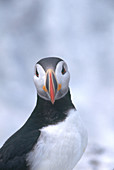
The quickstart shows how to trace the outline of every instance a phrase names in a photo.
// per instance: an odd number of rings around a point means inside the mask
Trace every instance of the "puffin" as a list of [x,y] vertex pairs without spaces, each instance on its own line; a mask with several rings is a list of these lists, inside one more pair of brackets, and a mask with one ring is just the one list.
[[88,136],[87,135],[87,131],[81,119],[79,114],[71,100],[71,95],[69,86],[70,74],[66,62],[62,59],[58,57],[47,57],[43,58],[36,63],[35,68],[34,77],[33,77],[37,92],[37,100],[36,105],[32,113],[24,125],[7,140],[0,149],[0,170],[72,170],[80,159],[86,149]]

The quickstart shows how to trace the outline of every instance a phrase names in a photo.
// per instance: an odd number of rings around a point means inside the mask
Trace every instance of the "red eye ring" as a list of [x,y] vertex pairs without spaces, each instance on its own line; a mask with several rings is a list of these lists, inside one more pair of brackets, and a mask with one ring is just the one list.
[[39,77],[39,74],[36,68],[36,76]]
[[63,65],[61,73],[64,75],[66,72],[66,70]]

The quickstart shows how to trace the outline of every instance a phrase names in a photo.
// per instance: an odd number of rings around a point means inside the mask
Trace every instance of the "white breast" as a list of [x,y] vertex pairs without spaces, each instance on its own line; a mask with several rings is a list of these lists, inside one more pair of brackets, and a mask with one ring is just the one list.
[[81,157],[86,147],[87,143],[87,133],[79,116],[77,111],[73,110],[71,110],[68,115],[66,119],[64,121],[59,123],[55,125],[50,125],[41,129],[41,134],[39,138],[37,143],[32,151],[28,154],[27,159],[28,165],[30,166],[31,170],[72,170]]

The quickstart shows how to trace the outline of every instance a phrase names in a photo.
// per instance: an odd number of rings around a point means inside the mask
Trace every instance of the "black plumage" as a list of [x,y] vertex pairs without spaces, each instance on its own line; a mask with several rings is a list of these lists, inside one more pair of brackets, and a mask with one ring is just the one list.
[[44,58],[37,62],[37,64],[40,64],[46,72],[48,69],[53,69],[51,70],[55,71],[56,66],[60,61],[64,61],[60,58],[56,57],[47,57],[49,58]]
[[35,108],[31,115],[27,121],[21,129],[20,129],[13,135],[8,139],[0,150],[0,170],[29,170],[29,166],[27,165],[26,158],[27,153],[28,153],[32,150],[38,139],[40,135],[40,129],[48,125],[55,124],[59,122],[64,120],[66,118],[68,110],[73,109],[71,108],[75,109],[74,105],[72,103],[70,93],[70,89],[67,94],[62,98],[58,100],[57,99],[53,105],[51,102],[52,101],[45,100],[38,96],[37,97],[37,103]]

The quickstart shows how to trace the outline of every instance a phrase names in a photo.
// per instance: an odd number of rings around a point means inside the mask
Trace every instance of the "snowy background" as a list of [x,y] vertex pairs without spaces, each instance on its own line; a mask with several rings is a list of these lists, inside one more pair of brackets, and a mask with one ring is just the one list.
[[84,155],[75,169],[80,170],[113,170],[114,166],[114,0],[50,0],[46,1],[42,0],[0,0],[0,146],[2,146],[6,139],[22,126],[31,113],[35,105],[36,99],[36,90],[33,81],[34,66],[36,62],[44,56],[61,56],[68,64],[71,75],[70,87],[71,89],[73,102],[74,102],[84,121],[88,131],[89,140],[87,149]]

